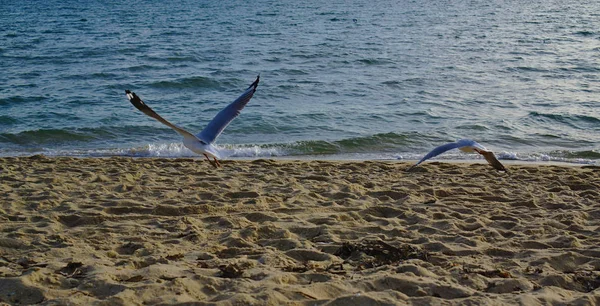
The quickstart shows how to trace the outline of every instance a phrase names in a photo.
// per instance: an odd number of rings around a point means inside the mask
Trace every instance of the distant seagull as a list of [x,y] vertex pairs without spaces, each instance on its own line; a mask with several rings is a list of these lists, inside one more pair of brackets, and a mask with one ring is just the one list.
[[[259,82],[259,75],[256,80],[247,88],[245,92],[234,101],[218,113],[201,132],[195,135],[169,122],[156,113],[148,106],[134,93],[128,90],[124,90],[130,102],[139,110],[151,117],[168,126],[184,137],[183,142],[185,147],[198,154],[203,154],[210,163],[216,167],[222,167],[217,158],[221,158],[216,147],[212,145],[215,140],[222,132],[231,121],[239,115],[241,111],[251,99],[256,89]],[[210,160],[209,156],[213,157],[214,162]]]
[[471,153],[475,152],[481,154],[486,159],[489,164],[497,170],[507,172],[506,168],[501,164],[495,156],[493,152],[488,150],[483,146],[475,141],[468,139],[461,139],[456,142],[448,143],[437,147],[430,152],[414,165],[407,170],[408,172],[426,160],[432,158],[445,152],[457,148],[464,152]]

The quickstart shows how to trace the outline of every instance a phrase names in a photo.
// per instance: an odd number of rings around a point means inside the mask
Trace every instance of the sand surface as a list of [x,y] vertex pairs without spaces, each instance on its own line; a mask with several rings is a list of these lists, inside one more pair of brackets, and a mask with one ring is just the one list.
[[79,305],[153,305],[157,304],[280,305],[600,305],[600,168],[596,166],[573,167],[534,165],[507,165],[511,173],[499,173],[482,163],[427,163],[410,173],[403,171],[411,164],[402,162],[281,161],[223,161],[223,169],[215,169],[202,159],[56,158],[34,157],[0,158],[0,301],[8,304]]

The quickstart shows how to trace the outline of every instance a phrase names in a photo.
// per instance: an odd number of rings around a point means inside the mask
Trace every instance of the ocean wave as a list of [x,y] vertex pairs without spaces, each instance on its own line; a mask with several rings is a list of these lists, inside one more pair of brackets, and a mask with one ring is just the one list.
[[95,139],[92,135],[60,129],[41,129],[37,130],[25,131],[13,134],[14,133],[0,133],[0,144],[1,142],[19,145],[39,145],[50,144],[54,145],[64,143],[76,141],[90,141]]
[[[62,149],[57,150],[49,149],[29,154],[36,154],[41,153],[50,156],[66,156],[89,157],[109,157],[114,156],[137,157],[165,157],[169,158],[190,157],[203,157],[186,148],[182,143],[159,143],[155,144],[148,144],[143,146],[127,148],[95,149],[72,149],[74,150]],[[223,158],[256,158],[279,157],[288,156],[284,147],[269,145],[227,145],[217,146]]]
[[0,142],[12,146],[29,146],[48,145],[54,147],[58,145],[68,146],[76,146],[85,143],[93,144],[96,143],[109,143],[113,140],[126,141],[133,141],[141,137],[147,137],[151,136],[158,140],[163,134],[165,138],[172,136],[172,131],[167,128],[160,128],[152,126],[146,126],[142,128],[138,126],[101,126],[103,127],[84,128],[44,129],[28,130],[15,133],[4,132],[0,133]]
[[[171,130],[165,127],[150,125],[141,127],[136,125],[107,125],[87,128],[39,129],[14,133],[4,132],[0,133],[0,144],[14,154],[33,151],[58,155],[97,156],[168,157],[192,157],[197,155],[185,148]],[[391,159],[418,159],[438,144],[447,140],[447,136],[412,131],[404,133],[391,132],[329,140],[325,139],[312,139],[284,142],[235,144],[218,143],[217,147],[221,149],[223,158],[256,158],[298,156],[306,158],[329,158],[333,156],[354,156],[358,159],[378,158]],[[565,151],[554,151],[530,153],[497,151],[498,158],[505,160],[532,161],[560,161],[586,163],[600,159],[600,154],[594,146],[578,147],[563,143],[562,146],[572,148]],[[478,159],[478,155],[466,155],[459,152],[449,152],[438,159]],[[478,130],[487,131],[484,125],[462,125],[465,130]],[[548,144],[556,143],[563,138],[548,133]],[[513,136],[508,143],[516,142],[529,143],[529,140]],[[150,142],[145,146],[122,147],[138,143],[142,139]],[[507,147],[507,140],[496,140],[492,138],[486,142],[492,144],[498,141]],[[0,123],[11,125],[11,118],[0,117]],[[582,120],[587,120],[595,124],[597,119],[585,115]],[[552,120],[561,120],[565,117],[551,115]],[[544,135],[534,135],[539,140]],[[312,120],[322,120],[322,118],[312,118]]]
[[194,56],[169,56],[164,58],[164,60],[168,62],[199,62],[198,58]]
[[48,98],[47,97],[37,96],[12,96],[4,98],[0,98],[0,105],[5,106],[7,106],[13,104],[18,104],[22,105],[22,103],[33,103],[43,101]]
[[546,113],[533,111],[527,116],[537,121],[547,121],[564,124],[578,129],[589,128],[596,128],[600,127],[600,118],[595,117],[587,115],[570,114],[562,113],[557,114],[551,113]]
[[145,64],[141,64],[143,65],[136,65],[125,68],[123,68],[131,72],[141,72],[151,70],[168,69],[162,66],[151,65]]
[[[233,145],[217,146],[221,153],[223,159],[270,158],[321,160],[391,160],[414,161],[419,160],[426,152],[420,154],[412,153],[375,153],[371,152],[357,153],[334,153],[328,154],[303,151],[307,143],[298,143],[288,144]],[[149,157],[174,158],[203,158],[202,156],[194,153],[186,148],[180,143],[166,143],[162,144],[150,144],[139,147],[125,148],[76,150],[54,150],[50,149],[40,150],[23,150],[20,155],[26,155],[43,154],[49,156],[103,157],[109,157],[116,156],[142,158]],[[597,164],[600,159],[600,152],[594,151],[567,151],[540,153],[522,153],[502,151],[496,153],[497,159],[518,162],[554,162],[576,164]],[[475,160],[481,161],[485,160],[478,154],[467,154],[459,152],[450,152],[436,157],[432,161],[466,161]],[[0,149],[0,156],[15,156],[14,151],[9,154]]]
[[150,83],[149,86],[151,87],[163,89],[171,89],[202,88],[221,88],[221,84],[220,82],[210,78],[199,76],[193,76],[195,77],[183,78],[167,81],[161,81]]
[[[391,133],[384,133],[371,136],[357,137],[333,141],[315,140],[299,141],[287,143],[253,144],[216,144],[224,158],[251,157],[265,157],[333,155],[346,154],[366,154],[374,152],[381,152],[394,153],[400,147],[406,146],[411,142],[410,136]],[[124,133],[121,129],[115,132],[114,128],[99,128],[97,129],[78,129],[73,131],[57,130],[46,130],[28,131],[15,134],[0,134],[0,142],[8,142],[19,145],[41,145],[59,142],[69,142],[73,143],[94,140],[102,134],[104,138],[111,138]],[[78,150],[69,149],[52,151],[52,155],[110,156],[155,157],[188,157],[197,155],[186,148],[179,142],[173,143],[152,143],[141,147],[125,148]],[[132,127],[129,132],[138,134],[140,129]],[[129,135],[129,138],[134,139],[136,135]]]
[[366,58],[362,59],[358,59],[357,61],[359,64],[363,64],[368,66],[375,65],[388,65],[393,64],[395,63],[391,60],[386,58]]
[[580,31],[574,32],[573,34],[577,36],[582,36],[587,37],[596,35],[596,33],[592,31],[582,30]]
[[546,73],[550,72],[550,70],[537,67],[521,66],[515,66],[517,67],[512,67],[506,68],[507,72],[511,73],[528,72]]
[[117,74],[104,72],[99,72],[95,73],[81,73],[69,75],[66,75],[62,77],[65,80],[98,80],[96,79],[103,80],[112,80],[120,78],[121,76]]
[[10,125],[15,124],[19,122],[20,121],[12,117],[8,116],[0,115],[0,125]]
[[560,151],[553,151],[554,156],[561,157],[562,157],[569,160],[575,159],[588,160],[595,160],[600,159],[600,152],[596,150],[573,151],[562,150],[558,150]]
[[[371,136],[357,137],[333,141],[317,140],[298,141],[286,143],[252,144],[244,144],[236,145],[228,144],[216,145],[219,149],[224,157],[268,157],[285,156],[332,155],[381,152],[393,153],[400,147],[405,146],[411,142],[410,136],[391,133],[384,133]],[[180,156],[180,154],[186,154],[182,156],[188,156],[193,153],[181,145],[181,144],[158,145],[148,145],[148,152],[149,156],[159,156],[156,154],[161,154],[171,156]]]

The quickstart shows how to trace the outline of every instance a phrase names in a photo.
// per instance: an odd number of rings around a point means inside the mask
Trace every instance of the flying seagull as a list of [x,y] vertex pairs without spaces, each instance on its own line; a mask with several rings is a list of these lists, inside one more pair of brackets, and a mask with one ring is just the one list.
[[432,158],[445,152],[457,148],[462,151],[469,153],[475,152],[480,154],[486,159],[489,164],[497,170],[507,172],[506,168],[501,164],[495,156],[493,152],[486,149],[485,147],[473,140],[467,139],[461,139],[456,142],[449,143],[439,146],[435,148],[430,152],[426,155],[414,165],[407,170],[408,172],[426,160]]
[[[203,154],[210,163],[215,167],[222,167],[217,158],[221,158],[217,148],[213,146],[213,143],[231,121],[239,115],[241,111],[251,99],[259,83],[259,75],[256,80],[234,101],[218,113],[201,132],[195,135],[178,126],[171,123],[160,116],[147,105],[133,92],[125,90],[127,96],[130,102],[139,110],[145,114],[155,119],[171,128],[184,137],[183,142],[185,147],[198,154]],[[210,160],[209,155],[213,158],[214,162]]]

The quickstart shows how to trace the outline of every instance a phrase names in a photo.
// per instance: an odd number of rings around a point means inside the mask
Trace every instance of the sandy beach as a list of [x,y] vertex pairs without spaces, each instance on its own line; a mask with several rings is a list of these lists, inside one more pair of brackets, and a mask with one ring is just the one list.
[[376,161],[222,161],[224,168],[216,169],[200,159],[120,158],[79,158],[34,156],[0,158],[0,302],[11,304],[74,305],[154,305],[159,304],[216,305],[600,305],[600,166],[508,165],[509,173],[498,173],[484,163],[427,163],[410,173],[404,172],[412,163]]

